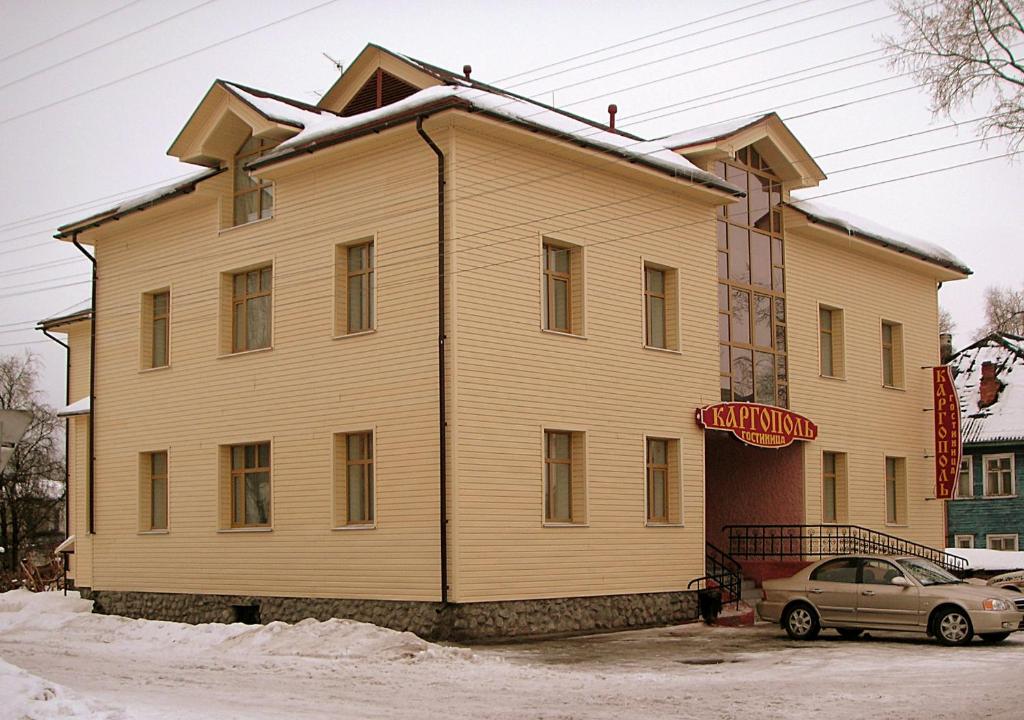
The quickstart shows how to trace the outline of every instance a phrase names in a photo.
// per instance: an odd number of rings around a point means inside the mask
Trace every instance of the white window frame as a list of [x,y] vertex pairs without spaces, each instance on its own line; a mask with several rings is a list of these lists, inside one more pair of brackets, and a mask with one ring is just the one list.
[[[959,534],[954,536],[954,547],[960,549],[973,549],[975,546],[975,536],[970,534]],[[965,545],[961,545],[961,540],[966,540],[969,544]]]
[[[1000,454],[983,455],[983,496],[987,498],[999,499],[1016,497],[1017,493],[1016,482],[1016,478],[1015,457],[1013,453],[1000,453]],[[1004,459],[1009,459],[1010,463],[1010,494],[989,494],[989,488],[988,475],[989,471],[988,464],[990,460],[1001,460]]]
[[968,470],[967,475],[967,493],[961,494],[962,471],[959,473],[957,491],[953,499],[968,499],[974,497],[973,457],[972,455],[962,455],[962,463],[966,461]]
[[986,547],[993,550],[992,543],[993,540],[1002,540],[1013,539],[1014,547],[1012,551],[1018,551],[1019,547],[1019,539],[1018,534],[988,534],[986,537]]

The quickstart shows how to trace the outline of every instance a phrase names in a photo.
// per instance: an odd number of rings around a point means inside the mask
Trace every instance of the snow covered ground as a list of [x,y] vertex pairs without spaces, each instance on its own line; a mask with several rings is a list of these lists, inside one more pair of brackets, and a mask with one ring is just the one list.
[[827,632],[815,643],[792,643],[774,625],[732,630],[695,625],[565,640],[468,649],[434,645],[411,635],[349,621],[193,626],[90,614],[90,603],[73,596],[15,591],[0,595],[0,720],[49,720],[57,718],[117,720],[312,718],[560,718],[831,718],[1020,718],[1024,695],[1018,679],[1024,632],[1001,645],[946,649],[922,638],[892,635],[845,642]]

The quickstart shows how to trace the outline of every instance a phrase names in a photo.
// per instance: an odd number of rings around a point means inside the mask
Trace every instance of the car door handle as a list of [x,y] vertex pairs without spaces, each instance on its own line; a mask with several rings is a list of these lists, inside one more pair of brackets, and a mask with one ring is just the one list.
[[814,594],[822,594],[824,591],[821,589],[815,588],[810,590],[809,589],[809,593]]
[[875,591],[871,590],[864,590],[863,592],[862,590],[862,595],[869,596],[873,596],[876,594]]

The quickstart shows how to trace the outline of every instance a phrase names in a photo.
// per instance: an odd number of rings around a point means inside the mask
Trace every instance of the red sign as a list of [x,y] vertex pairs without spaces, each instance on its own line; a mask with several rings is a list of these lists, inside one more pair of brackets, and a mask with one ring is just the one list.
[[951,370],[948,366],[933,367],[935,464],[936,474],[936,497],[940,499],[953,498],[958,480],[962,454],[960,423],[960,406]]
[[817,436],[817,426],[807,418],[783,408],[747,402],[724,402],[697,409],[697,422],[706,429],[728,431],[745,443],[762,448],[780,448],[788,446],[795,440],[814,440]]

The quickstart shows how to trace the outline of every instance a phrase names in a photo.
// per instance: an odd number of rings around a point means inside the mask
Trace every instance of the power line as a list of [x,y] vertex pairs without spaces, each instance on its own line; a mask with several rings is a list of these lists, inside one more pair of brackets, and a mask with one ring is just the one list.
[[[787,5],[760,12],[746,17],[716,25],[628,51],[554,72],[532,79],[509,85],[510,88],[532,83],[616,59],[699,35],[705,35],[710,32],[730,26],[738,22],[743,22],[784,11],[800,5],[804,5],[814,0],[798,0]],[[707,48],[696,48],[674,55],[652,61],[652,63],[662,62],[696,52]],[[725,13],[708,16],[697,21],[697,23],[735,13],[751,6],[747,6]],[[605,76],[597,76],[594,80],[625,72],[635,68],[629,68],[620,71],[616,71]],[[745,36],[723,41],[719,44],[745,39]],[[555,88],[548,93],[566,88]],[[688,25],[677,27],[691,27],[692,23]],[[870,2],[875,0],[863,0],[863,2]],[[542,95],[546,93],[539,93],[534,97]]]
[[133,0],[124,5],[102,14],[78,25],[72,27],[57,34],[44,39],[0,58],[0,63],[72,33],[78,30],[88,26],[139,3],[142,0]]
[[[964,146],[977,144],[977,139],[940,147],[894,157],[890,157],[877,161],[830,171],[831,176],[845,172],[861,169],[878,165],[907,159],[920,156],[941,150],[946,150]],[[993,136],[988,139],[997,139],[1015,134],[1008,132]]]
[[197,5],[177,13],[161,20],[125,34],[87,50],[42,68],[16,79],[0,85],[0,90],[4,89],[49,71],[60,66],[94,53],[111,46],[121,41],[142,33],[183,16],[220,0],[205,0]]
[[[675,31],[683,28],[728,14],[742,11],[773,0],[760,0],[724,13],[717,13],[659,31],[601,48],[513,74],[493,81],[499,83],[526,75],[535,72],[543,71],[556,66],[594,55]],[[508,86],[515,87],[532,81],[528,80]]]
[[216,42],[210,44],[176,57],[147,67],[135,72],[98,85],[6,118],[0,119],[0,126],[19,119],[111,86],[199,54],[208,50],[263,30],[335,3],[340,0],[327,0],[314,6]]

